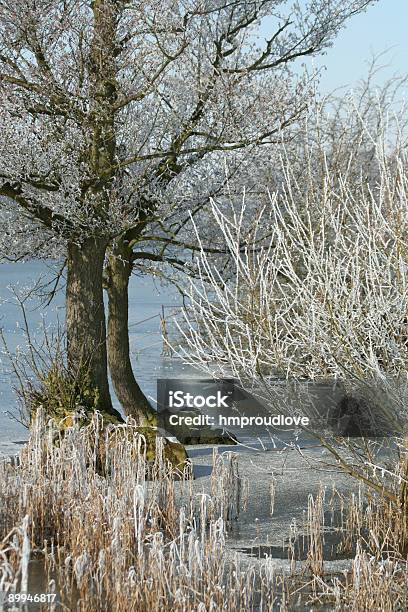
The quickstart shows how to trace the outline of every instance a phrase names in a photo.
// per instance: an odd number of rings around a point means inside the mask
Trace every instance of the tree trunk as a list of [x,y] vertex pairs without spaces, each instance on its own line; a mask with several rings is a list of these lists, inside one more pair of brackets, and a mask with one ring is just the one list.
[[132,269],[131,256],[131,250],[125,243],[115,245],[114,250],[109,258],[107,287],[109,301],[108,316],[108,350],[109,366],[112,382],[117,396],[126,415],[133,417],[140,426],[156,426],[156,413],[152,407],[136,381],[130,359],[130,354],[128,324],[128,286]]
[[97,408],[102,412],[121,417],[113,408],[109,389],[107,367],[106,328],[103,294],[103,271],[104,261],[107,244],[105,240],[94,238],[88,238],[80,246],[71,242],[68,246],[68,265],[66,303],[66,320],[68,364],[69,370],[74,373],[78,372],[80,368],[86,369],[89,379],[90,389],[97,389],[98,397]]

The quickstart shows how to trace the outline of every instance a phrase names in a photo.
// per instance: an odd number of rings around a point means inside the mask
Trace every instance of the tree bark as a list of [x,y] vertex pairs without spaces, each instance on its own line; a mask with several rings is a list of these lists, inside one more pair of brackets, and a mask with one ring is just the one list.
[[89,379],[90,388],[97,389],[99,399],[97,407],[101,412],[121,416],[113,409],[109,387],[107,368],[106,326],[103,296],[103,268],[107,244],[105,240],[97,238],[86,238],[81,245],[72,243],[68,245],[66,309],[67,351],[69,370],[74,373],[78,372],[79,368],[86,368]]
[[156,414],[137,382],[134,375],[130,357],[128,322],[128,288],[130,276],[132,271],[131,250],[124,242],[116,244],[109,258],[107,284],[108,298],[108,352],[109,366],[112,382],[117,396],[126,415],[133,417],[140,426],[151,426],[156,425]]

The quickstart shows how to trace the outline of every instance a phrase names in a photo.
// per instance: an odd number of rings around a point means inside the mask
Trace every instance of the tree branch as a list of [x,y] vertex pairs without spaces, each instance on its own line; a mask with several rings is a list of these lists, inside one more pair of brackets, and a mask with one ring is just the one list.
[[13,184],[9,183],[4,183],[0,188],[0,195],[7,197],[15,201],[39,221],[49,229],[53,229],[56,222],[61,223],[72,228],[71,223],[63,216],[53,211],[47,207],[29,199],[24,196],[21,184],[17,183]]

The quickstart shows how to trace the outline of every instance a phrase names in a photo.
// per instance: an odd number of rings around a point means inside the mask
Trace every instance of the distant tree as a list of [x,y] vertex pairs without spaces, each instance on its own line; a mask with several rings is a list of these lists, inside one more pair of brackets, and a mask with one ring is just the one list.
[[[81,364],[88,368],[91,386],[98,390],[98,406],[106,412],[112,411],[107,374],[106,326],[103,299],[103,275],[105,259],[109,253],[107,284],[110,305],[109,326],[110,367],[116,392],[127,414],[148,416],[151,411],[132,374],[127,341],[127,286],[132,268],[142,262],[169,263],[184,270],[184,258],[172,254],[173,247],[183,250],[190,244],[185,231],[189,210],[195,216],[226,183],[219,159],[227,154],[233,175],[258,148],[273,143],[283,129],[295,122],[308,104],[308,83],[303,78],[295,81],[288,68],[295,59],[323,52],[349,17],[369,6],[370,0],[313,0],[302,7],[277,0],[231,1],[193,0],[175,1],[69,0],[5,0],[0,7],[0,55],[1,135],[0,195],[54,239],[67,251],[66,319],[68,364],[74,371]],[[272,33],[262,42],[257,34],[261,23],[268,16]]]

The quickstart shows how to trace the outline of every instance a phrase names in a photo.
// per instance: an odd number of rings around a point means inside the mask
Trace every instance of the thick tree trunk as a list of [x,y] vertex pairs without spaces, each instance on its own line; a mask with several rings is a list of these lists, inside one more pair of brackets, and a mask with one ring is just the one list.
[[113,408],[109,389],[107,367],[106,328],[103,294],[103,270],[105,254],[107,245],[104,240],[95,238],[88,238],[80,245],[69,243],[68,248],[68,264],[66,303],[66,318],[67,340],[68,366],[71,372],[77,372],[79,368],[86,368],[91,389],[97,389],[99,399],[97,408],[103,412],[120,416]]
[[156,425],[156,414],[135,379],[130,358],[128,323],[128,286],[132,269],[131,256],[131,250],[124,244],[117,245],[109,258],[107,287],[109,300],[108,335],[108,350],[109,366],[112,382],[117,396],[126,415],[134,418],[140,426]]

